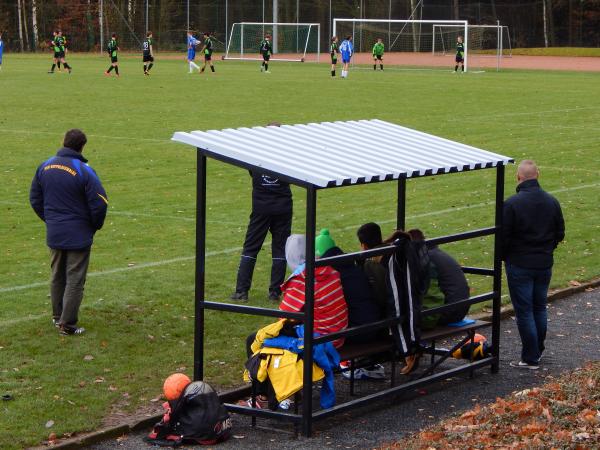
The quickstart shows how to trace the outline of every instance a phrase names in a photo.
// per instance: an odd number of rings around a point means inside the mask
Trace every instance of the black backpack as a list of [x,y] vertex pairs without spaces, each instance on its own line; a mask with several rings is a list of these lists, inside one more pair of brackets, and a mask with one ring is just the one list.
[[213,445],[229,438],[231,433],[231,419],[229,414],[211,386],[201,381],[197,381],[189,384],[178,399],[164,404],[166,411],[161,421],[155,425],[152,431],[145,440],[149,443],[162,446],[177,446],[188,443],[206,445]]

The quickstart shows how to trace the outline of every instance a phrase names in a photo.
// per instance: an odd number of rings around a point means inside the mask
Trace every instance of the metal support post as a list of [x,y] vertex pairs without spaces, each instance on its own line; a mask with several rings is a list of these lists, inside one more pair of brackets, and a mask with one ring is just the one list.
[[406,217],[406,178],[398,178],[397,201],[397,215],[396,228],[400,230],[404,230],[406,225],[405,221]]
[[502,276],[502,228],[503,216],[504,196],[505,166],[499,162],[496,171],[496,187],[495,210],[495,224],[496,230],[494,236],[494,251],[493,302],[492,331],[492,355],[494,359],[491,367],[492,373],[497,373],[499,369],[500,328],[501,298]]
[[312,353],[313,345],[314,315],[314,293],[315,271],[315,248],[316,226],[316,203],[317,199],[316,190],[312,187],[308,187],[307,192],[306,215],[306,256],[305,279],[304,332],[304,354],[302,404],[302,432],[304,436],[310,437],[312,432],[312,375],[313,357]]
[[196,249],[195,272],[195,314],[194,318],[195,322],[194,343],[194,380],[203,380],[204,335],[204,307],[203,303],[205,295],[205,262],[206,250],[205,246],[206,242],[206,173],[207,159],[205,155],[201,153],[200,149],[197,149],[197,163],[196,212]]

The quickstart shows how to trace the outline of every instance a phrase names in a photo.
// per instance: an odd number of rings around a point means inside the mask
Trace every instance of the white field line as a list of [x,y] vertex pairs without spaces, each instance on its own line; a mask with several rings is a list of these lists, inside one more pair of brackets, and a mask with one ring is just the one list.
[[[110,140],[130,140],[152,142],[170,143],[171,141],[168,139],[146,138],[136,137],[116,136],[112,136],[93,134],[87,134],[87,137]],[[0,128],[0,132],[12,133],[21,134],[45,134],[50,135],[63,136],[65,133],[51,131],[37,130],[21,130]]]
[[[142,269],[193,260],[196,256],[181,257],[158,261],[138,264],[130,267],[122,267],[89,273],[87,277],[92,277],[101,276],[133,270]],[[407,216],[407,219],[412,219],[437,215],[443,215],[449,213],[487,206],[493,205],[495,201],[489,201],[461,207],[451,208]],[[3,288],[0,288],[0,293],[19,291],[48,285],[48,281]],[[557,189],[549,192],[555,194],[591,188],[600,187],[600,183],[589,184],[571,187]],[[207,252],[205,257],[210,257],[242,251],[242,247],[236,247],[222,250]],[[343,227],[343,230],[355,229],[358,225]],[[384,224],[396,222],[395,220],[378,221]],[[267,242],[263,245],[268,246],[270,242]]]
[[[485,115],[469,116],[469,118],[485,119],[490,118],[509,117],[532,116],[540,115],[561,113],[576,112],[588,110],[596,110],[600,109],[600,107],[595,107],[592,106],[588,107],[581,107],[558,109],[536,111],[518,112]],[[445,120],[448,122],[452,122],[465,121],[466,117],[464,115],[459,118],[454,118]]]

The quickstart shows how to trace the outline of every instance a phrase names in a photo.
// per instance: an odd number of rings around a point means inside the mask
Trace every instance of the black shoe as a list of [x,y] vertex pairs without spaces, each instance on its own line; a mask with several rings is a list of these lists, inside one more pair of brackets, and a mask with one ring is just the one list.
[[74,327],[76,328],[67,327],[63,325],[61,325],[59,329],[59,334],[62,335],[80,335],[84,333],[85,332],[85,328],[81,327]]
[[248,300],[248,292],[239,292],[235,291],[230,297],[231,300],[235,300],[239,301],[244,302]]
[[279,301],[281,296],[281,293],[276,291],[270,291],[268,297],[269,300],[272,301]]

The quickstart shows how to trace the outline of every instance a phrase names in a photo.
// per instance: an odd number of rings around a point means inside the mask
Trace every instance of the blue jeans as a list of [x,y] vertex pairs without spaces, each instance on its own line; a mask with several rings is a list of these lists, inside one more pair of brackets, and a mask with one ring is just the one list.
[[511,300],[515,311],[517,325],[522,343],[522,351],[521,360],[530,364],[537,364],[543,352],[547,329],[547,293],[553,269],[527,269],[506,262],[506,273]]

